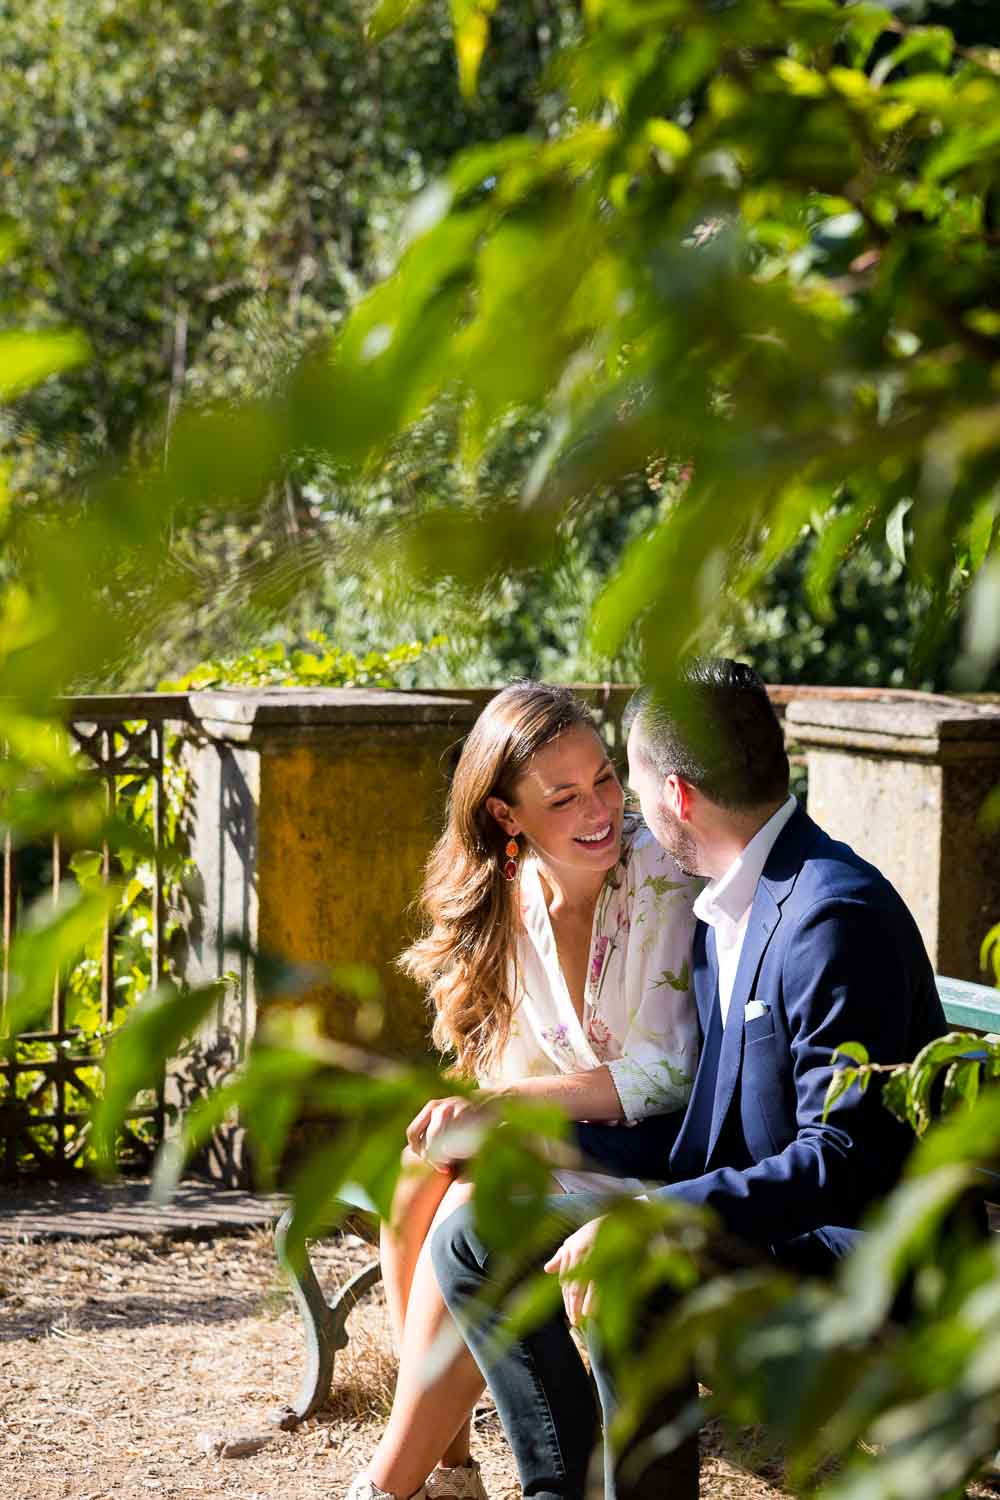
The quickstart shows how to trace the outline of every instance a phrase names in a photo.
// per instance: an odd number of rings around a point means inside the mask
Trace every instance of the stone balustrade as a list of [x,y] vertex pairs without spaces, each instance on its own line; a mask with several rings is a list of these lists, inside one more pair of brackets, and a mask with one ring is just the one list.
[[793,698],[786,710],[786,732],[805,752],[808,768],[808,810],[818,823],[874,863],[895,885],[915,915],[936,972],[956,978],[982,980],[979,956],[983,936],[1000,918],[1000,828],[990,828],[982,816],[985,799],[1000,782],[1000,705],[925,694],[874,696]]

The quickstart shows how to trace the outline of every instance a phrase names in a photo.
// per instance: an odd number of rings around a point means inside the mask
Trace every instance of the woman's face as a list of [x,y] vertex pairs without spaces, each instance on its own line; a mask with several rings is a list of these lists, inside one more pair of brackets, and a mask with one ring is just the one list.
[[611,869],[619,857],[625,795],[599,735],[586,725],[575,725],[535,752],[515,787],[516,802],[508,803],[493,797],[486,804],[507,834],[522,834],[546,862],[596,871]]

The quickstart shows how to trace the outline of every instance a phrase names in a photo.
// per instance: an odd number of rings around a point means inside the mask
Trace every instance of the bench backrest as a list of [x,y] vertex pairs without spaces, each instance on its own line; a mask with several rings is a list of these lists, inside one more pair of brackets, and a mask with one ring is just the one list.
[[994,987],[941,976],[935,976],[939,995],[949,1024],[959,1030],[972,1030],[982,1032],[1000,1032],[1000,989]]

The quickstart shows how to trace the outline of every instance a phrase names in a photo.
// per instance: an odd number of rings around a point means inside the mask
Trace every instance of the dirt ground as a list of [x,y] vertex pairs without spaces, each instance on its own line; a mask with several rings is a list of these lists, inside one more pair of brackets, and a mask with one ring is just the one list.
[[[394,1368],[384,1302],[375,1291],[351,1315],[351,1343],[338,1357],[329,1405],[294,1433],[279,1432],[251,1456],[222,1458],[202,1450],[213,1437],[275,1433],[268,1416],[297,1389],[303,1343],[293,1306],[280,1280],[266,1231],[203,1241],[136,1238],[0,1246],[0,1497],[4,1500],[203,1500],[338,1500],[373,1448],[391,1396]],[[718,1432],[706,1432],[702,1493],[706,1500],[783,1500],[773,1471],[750,1472],[747,1453],[730,1445],[724,1452]],[[491,1500],[515,1500],[520,1492],[496,1414],[488,1402],[477,1411],[475,1445]],[[330,1291],[369,1258],[370,1249],[354,1236],[316,1245],[313,1258],[324,1289]]]

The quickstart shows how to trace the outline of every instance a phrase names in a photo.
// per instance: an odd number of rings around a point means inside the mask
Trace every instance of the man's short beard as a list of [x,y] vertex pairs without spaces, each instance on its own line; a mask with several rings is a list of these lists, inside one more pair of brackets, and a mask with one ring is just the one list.
[[700,859],[697,843],[689,829],[672,814],[661,808],[659,826],[656,831],[658,841],[673,857],[682,873],[688,876],[696,877],[704,873],[699,870]]

